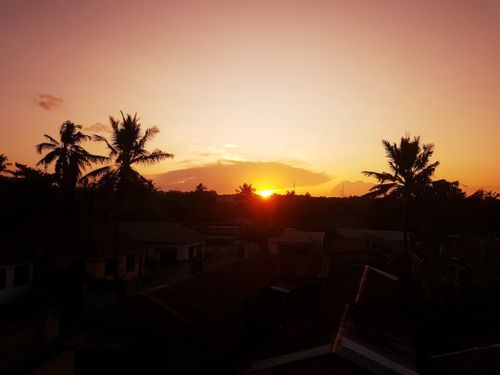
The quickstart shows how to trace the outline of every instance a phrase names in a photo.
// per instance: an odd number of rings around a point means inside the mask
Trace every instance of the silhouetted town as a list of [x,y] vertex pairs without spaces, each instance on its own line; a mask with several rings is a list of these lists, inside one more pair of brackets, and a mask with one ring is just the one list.
[[[219,194],[201,181],[194,182],[192,192],[162,191],[138,172],[137,167],[172,158],[171,153],[146,148],[158,129],[142,127],[137,116],[125,115],[111,120],[109,137],[86,134],[80,126],[68,121],[61,125],[59,137],[47,134],[36,148],[41,158],[37,167],[15,163],[0,155],[1,252],[0,257],[0,373],[13,374],[213,374],[489,374],[500,373],[500,201],[498,193],[480,190],[467,196],[459,182],[432,179],[439,163],[433,159],[434,145],[423,143],[419,137],[405,135],[397,142],[382,141],[388,160],[388,172],[363,171],[378,182],[365,196],[316,197],[291,191],[260,197],[250,181],[242,181],[233,194]],[[84,146],[93,141],[106,145],[109,155],[93,155]]]

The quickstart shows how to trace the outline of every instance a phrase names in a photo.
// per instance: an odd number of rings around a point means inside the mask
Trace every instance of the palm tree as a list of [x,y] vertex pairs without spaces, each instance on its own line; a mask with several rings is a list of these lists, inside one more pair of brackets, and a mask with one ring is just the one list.
[[[116,216],[114,242],[117,261],[120,255],[119,238],[121,213],[124,203],[125,193],[133,191],[136,187],[151,189],[152,183],[145,178],[133,168],[133,164],[144,165],[150,165],[175,156],[157,149],[151,152],[145,149],[146,143],[152,139],[159,131],[157,127],[147,128],[143,134],[137,113],[133,117],[129,114],[125,115],[121,111],[121,120],[110,117],[112,132],[110,141],[101,135],[94,135],[93,140],[104,143],[109,150],[109,158],[114,160],[114,164],[97,169],[84,176],[82,180],[85,184],[90,180],[97,180],[98,184],[111,191],[117,192],[113,210]],[[115,280],[120,280],[118,261],[115,270]]]
[[243,198],[250,198],[254,196],[255,196],[256,189],[252,186],[252,184],[243,183],[243,185],[240,185],[236,191],[237,195]]
[[202,184],[204,183],[199,183],[195,188],[195,192],[203,192],[207,191],[207,187],[204,185]]
[[371,188],[367,195],[373,197],[382,196],[393,196],[404,201],[404,243],[407,250],[407,231],[412,199],[426,189],[432,182],[431,178],[439,164],[438,161],[431,163],[430,160],[434,152],[434,144],[422,144],[419,136],[412,138],[407,134],[401,138],[399,146],[386,140],[382,141],[391,172],[385,172],[363,171],[366,176],[377,178],[378,184]]
[[128,113],[126,117],[121,111],[122,119],[118,120],[110,116],[110,121],[112,129],[111,140],[99,135],[93,135],[93,140],[105,143],[109,151],[109,158],[114,160],[114,165],[106,166],[95,170],[87,174],[83,179],[85,181],[98,179],[100,184],[113,190],[123,190],[137,185],[150,187],[152,184],[133,168],[133,164],[142,165],[151,165],[166,159],[175,157],[174,155],[157,149],[151,152],[147,151],[145,148],[146,143],[152,139],[159,131],[157,127],[147,128],[143,134],[139,120],[136,113],[133,117]]
[[46,141],[36,145],[36,149],[39,154],[45,151],[49,151],[36,165],[42,165],[46,168],[55,161],[55,174],[59,182],[60,186],[69,191],[74,191],[78,180],[82,176],[82,171],[91,166],[92,163],[101,163],[107,161],[107,157],[91,154],[83,148],[80,144],[91,139],[89,135],[84,134],[80,131],[82,125],[76,125],[70,121],[66,121],[61,125],[59,133],[60,134],[59,141],[48,135],[44,134]]
[[12,164],[7,162],[8,158],[4,154],[0,154],[0,173],[4,172],[8,172],[7,168]]

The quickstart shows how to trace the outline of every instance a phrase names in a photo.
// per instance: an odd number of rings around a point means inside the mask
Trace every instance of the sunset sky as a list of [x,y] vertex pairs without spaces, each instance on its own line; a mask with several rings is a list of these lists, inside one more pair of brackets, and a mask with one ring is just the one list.
[[[1,0],[0,7],[0,97],[1,104],[0,149],[11,160],[34,165],[39,158],[34,147],[46,132],[55,136],[62,121],[70,120],[83,125],[88,133],[108,134],[108,116],[137,112],[144,126],[158,126],[161,132],[150,145],[175,154],[175,159],[141,170],[165,189],[192,190],[200,182],[220,193],[231,193],[243,182],[253,183],[258,189],[309,191],[313,195],[338,195],[343,181],[345,196],[362,192],[358,180],[369,182],[359,171],[386,169],[381,139],[396,141],[407,131],[437,145],[435,158],[441,162],[436,177],[462,181],[469,191],[481,187],[500,191],[500,1],[489,0],[391,0],[365,1],[275,0],[81,1]],[[100,146],[88,144],[89,150],[105,153]]]

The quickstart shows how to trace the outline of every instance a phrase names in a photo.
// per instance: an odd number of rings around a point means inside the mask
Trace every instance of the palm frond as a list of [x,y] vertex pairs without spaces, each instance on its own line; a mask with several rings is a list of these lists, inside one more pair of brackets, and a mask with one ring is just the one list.
[[139,140],[138,144],[139,148],[143,149],[144,148],[146,143],[152,139],[155,135],[159,133],[159,129],[157,127],[154,127],[146,129],[144,136]]
[[92,139],[93,138],[89,135],[85,134],[81,132],[78,132],[73,135],[73,142],[76,144],[80,143],[84,141],[88,141]]
[[55,145],[60,145],[60,142],[56,140],[52,137],[46,134],[42,135],[48,140]]
[[53,143],[41,142],[43,143],[38,144],[35,146],[36,150],[36,152],[40,154],[45,151],[48,150],[53,150],[58,147],[58,146]]
[[88,173],[84,176],[81,179],[82,182],[86,182],[93,179],[97,179],[100,177],[110,173],[114,170],[112,166],[106,166],[94,170]]
[[54,149],[54,150],[45,155],[39,162],[38,160],[37,166],[40,165],[42,165],[46,167],[49,165],[60,156],[60,149]]
[[369,177],[375,177],[379,182],[383,183],[386,181],[390,181],[395,182],[397,181],[397,177],[389,173],[385,172],[366,171],[362,171],[363,174]]
[[149,165],[155,164],[161,161],[174,157],[174,155],[169,153],[162,152],[161,150],[156,150],[149,154],[144,154],[137,157],[131,160],[131,164],[136,163],[138,164]]
[[364,196],[369,197],[377,197],[382,195],[386,195],[392,190],[398,187],[398,184],[394,183],[386,183],[382,184],[379,184],[372,187]]
[[110,161],[110,158],[105,156],[91,154],[87,153],[85,156],[85,157],[89,162],[93,163],[100,164]]
[[94,134],[91,139],[97,142],[104,142],[110,151],[110,155],[111,157],[117,155],[118,153],[114,146],[110,144],[110,142],[104,137],[100,135]]

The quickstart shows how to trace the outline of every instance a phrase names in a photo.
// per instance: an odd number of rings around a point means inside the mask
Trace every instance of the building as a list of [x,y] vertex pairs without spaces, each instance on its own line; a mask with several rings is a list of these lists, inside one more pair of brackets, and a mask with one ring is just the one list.
[[[124,280],[124,281],[137,279],[144,272],[146,246],[123,233],[119,228],[109,224],[83,223],[69,223],[48,226],[53,230],[40,239],[43,256],[45,260],[44,265],[45,277],[53,279],[64,273],[66,281],[85,282],[115,281]],[[54,233],[55,228],[59,229],[60,233]],[[58,282],[57,278],[51,281]]]
[[25,296],[12,303],[3,306],[0,310],[0,373],[11,371],[17,373],[25,373],[26,370],[36,365],[39,357],[53,348],[59,337],[59,309],[57,305],[38,296]]
[[325,236],[325,232],[315,232],[298,230],[293,228],[287,228],[277,236],[268,240],[268,248],[271,254],[290,253],[301,253],[315,251],[319,251],[323,249]]
[[19,246],[11,243],[4,248],[0,253],[0,304],[8,303],[24,295],[30,291],[32,286],[34,266],[34,257],[31,249]]
[[[282,330],[268,350],[250,366],[249,373],[266,374],[314,373],[321,374],[337,373],[356,374],[395,374],[416,374],[416,364],[409,332],[397,309],[397,300],[399,293],[398,278],[370,266],[333,263],[330,267],[329,275],[318,303],[308,302],[310,308],[298,316],[293,316],[284,323]],[[298,305],[305,305],[303,301]],[[297,309],[292,306],[292,311]]]
[[148,264],[157,263],[168,263],[178,261],[188,261],[205,258],[205,246],[204,237],[197,232],[178,223],[172,222],[127,222],[120,224],[120,232],[142,244],[148,249],[147,254]]
[[404,231],[375,230],[365,229],[344,229],[338,228],[332,231],[332,236],[330,236],[329,247],[334,251],[338,253],[357,251],[373,252],[378,250],[396,252],[403,252],[404,248]]
[[398,303],[399,289],[399,277],[387,273],[371,266],[365,266],[360,278],[355,299],[347,305],[333,344],[332,351],[375,374],[390,374],[415,375],[419,374],[412,341],[412,336],[409,322],[403,319]]
[[76,367],[85,373],[104,374],[110,369],[123,374],[158,372],[193,374],[205,373],[210,374],[234,373],[236,368],[247,361],[277,327],[281,315],[278,309],[283,297],[271,287],[284,277],[288,280],[294,275],[323,275],[327,259],[304,259],[310,256],[294,255],[277,255],[264,254],[240,259],[232,263],[196,274],[175,284],[153,288],[126,300],[121,304],[101,312],[92,323],[88,325],[89,330],[67,342],[67,347],[75,351]]

